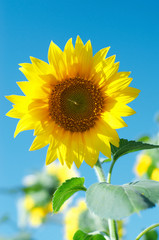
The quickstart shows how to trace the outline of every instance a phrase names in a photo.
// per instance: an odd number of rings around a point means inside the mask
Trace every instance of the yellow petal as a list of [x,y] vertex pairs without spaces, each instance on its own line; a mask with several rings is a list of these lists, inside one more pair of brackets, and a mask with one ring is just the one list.
[[78,61],[76,57],[75,56],[75,50],[72,43],[72,39],[73,38],[69,39],[65,46],[64,53],[65,60],[66,64],[67,72],[68,76],[71,78],[75,77],[77,74],[77,63]]
[[22,118],[24,114],[16,110],[17,109],[13,107],[13,109],[12,109],[8,112],[7,112],[6,116],[14,118],[18,118],[18,119]]
[[35,124],[32,120],[29,115],[24,115],[19,121],[16,128],[14,135],[15,138],[18,134],[19,133],[26,130],[30,130],[34,129]]
[[107,136],[107,137],[112,144],[118,147],[119,145],[119,137],[116,131],[117,130],[112,129],[105,120],[106,119],[100,119],[97,123],[95,127],[97,134],[101,134],[102,135]]
[[22,102],[23,104],[25,100],[27,102],[26,98],[27,99],[25,96],[13,95],[9,95],[11,96],[6,96],[6,98],[10,101],[15,104],[18,104]]
[[40,135],[35,138],[29,150],[32,151],[40,149],[44,147],[50,143],[50,139],[48,135],[46,134],[42,134],[44,135]]
[[74,161],[77,167],[78,168],[79,168],[84,159],[85,149],[86,147],[82,139],[82,137],[81,133],[74,133],[73,135],[72,144],[71,142],[72,146],[72,150],[73,150],[75,154],[74,155]]
[[116,100],[125,104],[126,104],[134,100],[139,95],[140,91],[140,90],[135,88],[129,87],[125,88],[127,89],[122,90],[122,91],[117,93],[115,97]]
[[78,35],[76,40],[75,47],[75,53],[77,57],[79,57],[81,53],[82,48],[83,50],[84,45],[80,37]]
[[121,79],[121,81],[128,78],[131,72],[117,72],[114,76],[107,81],[107,84],[109,84],[117,80]]
[[125,121],[118,116],[115,116],[111,113],[106,111],[106,112],[103,113],[103,117],[105,122],[107,122],[107,123],[111,128],[116,129],[120,128],[127,127],[127,124],[124,122]]
[[130,83],[131,83],[132,79],[133,78],[127,78],[123,79],[118,79],[113,81],[107,85],[106,89],[106,93],[110,95],[111,95],[117,92],[118,93],[124,89],[127,88]]
[[45,104],[41,106],[40,105],[37,107],[30,107],[30,104],[29,106],[29,110],[28,112],[31,116],[34,122],[35,121],[39,121],[44,122],[49,120],[50,118],[48,107],[48,106],[49,105]]
[[71,151],[71,149],[68,145],[70,144],[68,143],[72,144],[70,143],[69,139],[70,135],[69,136],[68,132],[64,132],[62,135],[63,135],[63,139],[61,135],[61,137],[62,141],[61,140],[57,149],[57,156],[62,165],[64,165],[65,161],[69,169],[72,165],[73,161],[73,159],[68,159],[67,157],[68,151]]
[[113,76],[115,75],[115,72],[116,74],[119,68],[119,62],[118,62],[116,63],[112,66],[112,67],[108,69],[109,68],[104,68],[104,71],[106,76],[106,80],[107,80]]
[[108,71],[113,67],[115,59],[115,55],[114,55],[106,59],[103,59],[105,60],[99,62],[95,67],[94,65],[95,72],[101,72],[101,70],[106,77],[107,70]]
[[93,67],[94,67],[102,61],[104,60],[110,48],[111,47],[106,47],[108,48],[104,48],[99,51],[94,55],[93,60]]
[[23,92],[26,96],[30,91],[29,92],[30,83],[26,81],[21,81],[23,82],[17,82],[17,84]]
[[86,79],[89,79],[90,72],[92,67],[93,59],[92,46],[90,41],[89,40],[81,51],[81,54],[79,58],[79,71],[80,77],[82,77]]
[[62,50],[55,44],[51,41],[50,48],[49,46],[48,59],[51,66],[52,64],[52,69],[53,67],[59,80],[64,79],[66,76],[66,68],[65,64]]
[[44,74],[45,74],[45,75],[50,73],[51,72],[51,68],[49,64],[39,59],[32,57],[30,57],[32,63],[35,70],[36,72],[37,70],[37,74],[41,75]]
[[104,62],[105,66],[112,66],[113,65],[115,61],[116,55],[112,55],[114,56],[111,56],[105,59]]
[[49,146],[47,153],[46,160],[46,165],[50,165],[49,164],[57,159],[57,155],[56,151],[58,146],[58,143],[56,139],[52,136],[50,145]]
[[23,63],[18,65],[22,66],[18,69],[25,75],[25,76],[29,81],[34,82],[38,82],[39,85],[42,81],[42,79],[41,79],[33,65],[34,64],[27,63]]
[[97,134],[97,142],[99,146],[100,152],[101,152],[106,156],[111,159],[111,149],[109,141],[107,137],[101,134]]
[[120,116],[125,117],[123,116],[128,116],[132,115],[136,113],[133,109],[128,106],[121,103],[116,103],[112,110],[110,111],[115,115]]
[[94,140],[94,136],[92,135],[92,131],[87,131],[84,135],[85,142],[86,146],[84,159],[86,163],[92,167],[94,166],[98,159],[99,155],[99,151],[96,147],[96,144]]
[[11,95],[10,96],[6,96],[6,98],[14,104],[15,104],[14,107],[15,111],[19,112],[21,114],[27,113],[28,109],[28,104],[30,103],[30,99],[29,98],[25,96]]

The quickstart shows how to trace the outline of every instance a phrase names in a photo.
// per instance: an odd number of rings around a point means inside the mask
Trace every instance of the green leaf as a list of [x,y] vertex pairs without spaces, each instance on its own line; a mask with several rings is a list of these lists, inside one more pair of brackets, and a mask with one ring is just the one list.
[[130,141],[126,139],[120,139],[119,146],[118,148],[112,145],[111,144],[111,149],[114,160],[115,161],[120,157],[131,152],[135,152],[141,150],[150,149],[159,148],[159,145],[155,145],[141,142],[131,141]]
[[156,230],[152,230],[148,232],[143,236],[143,240],[157,240],[158,238],[158,234]]
[[100,234],[92,235],[90,235],[80,230],[78,230],[75,234],[73,238],[73,240],[105,240],[104,236]]
[[146,135],[144,135],[137,139],[138,142],[149,142],[150,140],[150,136]]
[[150,180],[145,180],[126,184],[121,186],[108,184],[106,182],[98,183],[93,184],[86,192],[86,200],[88,208],[94,213],[100,217],[104,219],[111,218],[117,220],[130,215],[135,212],[149,208],[154,207],[156,203],[159,203],[159,182],[154,181]]
[[108,228],[108,224],[107,220],[99,218],[97,215],[93,214],[91,214],[91,213],[88,209],[86,210],[80,214],[79,219],[79,224],[78,222],[79,228],[80,229],[86,233],[91,233],[97,231],[103,232],[107,232]]
[[106,158],[108,159],[104,159],[101,163],[103,164],[103,163],[112,161],[112,159]]
[[68,180],[67,180],[60,186],[58,188],[55,192],[53,196],[53,212],[56,213],[57,213],[66,200],[70,198],[73,194],[79,191],[86,191],[86,187],[85,189],[84,184],[85,179],[83,178],[72,178]]

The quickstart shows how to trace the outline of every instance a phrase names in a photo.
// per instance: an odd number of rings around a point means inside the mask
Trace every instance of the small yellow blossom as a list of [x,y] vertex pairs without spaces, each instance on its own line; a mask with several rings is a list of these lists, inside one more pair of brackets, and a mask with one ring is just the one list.
[[155,168],[152,173],[150,179],[155,181],[159,181],[159,168]]
[[152,160],[150,156],[146,154],[140,154],[138,157],[136,167],[135,165],[135,170],[136,174],[140,177],[144,175],[147,171],[152,162]]

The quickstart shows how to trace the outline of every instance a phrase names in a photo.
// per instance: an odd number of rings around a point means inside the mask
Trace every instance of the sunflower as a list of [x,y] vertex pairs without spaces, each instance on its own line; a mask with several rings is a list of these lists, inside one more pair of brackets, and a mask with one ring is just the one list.
[[33,142],[30,150],[37,150],[49,144],[46,160],[46,164],[49,164],[58,158],[62,165],[66,163],[70,169],[74,161],[79,168],[83,160],[92,167],[93,167],[97,160],[100,152],[111,159],[111,152],[110,143],[116,146],[119,146],[119,138],[116,129],[127,126],[121,117],[132,115],[136,112],[126,105],[137,97],[140,91],[132,87],[128,87],[132,79],[128,77],[131,72],[118,72],[119,63],[114,63],[116,56],[106,57],[109,47],[102,49],[93,56],[91,42],[89,41],[84,45],[79,36],[78,36],[74,47],[72,43],[72,39],[68,40],[63,51],[51,41],[48,54],[48,63],[32,57],[30,58],[32,63],[26,63],[20,64],[20,69],[29,81],[19,82],[17,84],[26,96],[11,95],[6,97],[14,104],[13,107],[7,114],[7,116],[20,119],[17,125],[14,136],[16,136],[21,131],[34,129],[34,134],[36,137]]

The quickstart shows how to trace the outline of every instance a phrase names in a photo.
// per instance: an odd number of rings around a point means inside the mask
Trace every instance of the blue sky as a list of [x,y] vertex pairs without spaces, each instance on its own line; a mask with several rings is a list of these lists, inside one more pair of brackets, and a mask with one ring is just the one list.
[[[120,61],[120,71],[132,71],[131,76],[134,79],[131,85],[142,90],[139,96],[130,106],[138,112],[130,117],[124,119],[129,127],[118,130],[120,138],[135,139],[145,133],[154,134],[157,130],[154,118],[155,113],[159,110],[158,100],[159,82],[158,72],[159,60],[159,49],[158,45],[159,41],[159,14],[158,16],[159,3],[157,0],[145,1],[136,0],[132,1],[109,1],[105,0],[91,1],[87,1],[81,0],[77,1],[19,0],[0,0],[0,75],[1,79],[0,98],[0,129],[1,133],[0,142],[1,161],[0,178],[0,187],[9,187],[19,186],[23,177],[34,170],[42,168],[45,162],[46,148],[33,152],[29,152],[28,150],[33,140],[33,132],[29,131],[19,134],[15,140],[13,134],[17,123],[17,119],[12,119],[5,116],[11,107],[11,103],[4,98],[5,95],[18,94],[22,94],[15,82],[23,80],[24,82],[25,78],[19,70],[18,63],[29,62],[29,56],[33,56],[40,59],[47,61],[47,53],[50,42],[52,39],[62,50],[67,40],[72,37],[74,43],[77,35],[80,35],[84,43],[90,39],[92,43],[94,53],[107,46],[111,46],[108,56],[116,54],[116,61]],[[140,216],[134,215],[129,219],[128,228],[128,239],[134,239],[141,229],[153,223],[158,221],[159,211],[157,207],[156,209],[144,211]],[[134,178],[133,169],[136,154],[124,157],[116,164],[113,175],[113,183],[118,184],[122,184],[130,181]],[[11,213],[12,217],[16,219],[16,197],[5,196],[1,196],[0,213]],[[96,181],[95,175],[92,169],[84,163],[80,169],[81,176],[85,176],[87,186]],[[42,240],[49,232],[49,226],[36,231],[35,236],[37,240]],[[51,230],[55,239],[62,240],[62,229],[57,227]],[[2,227],[0,233],[9,234],[14,232],[13,228]]]

